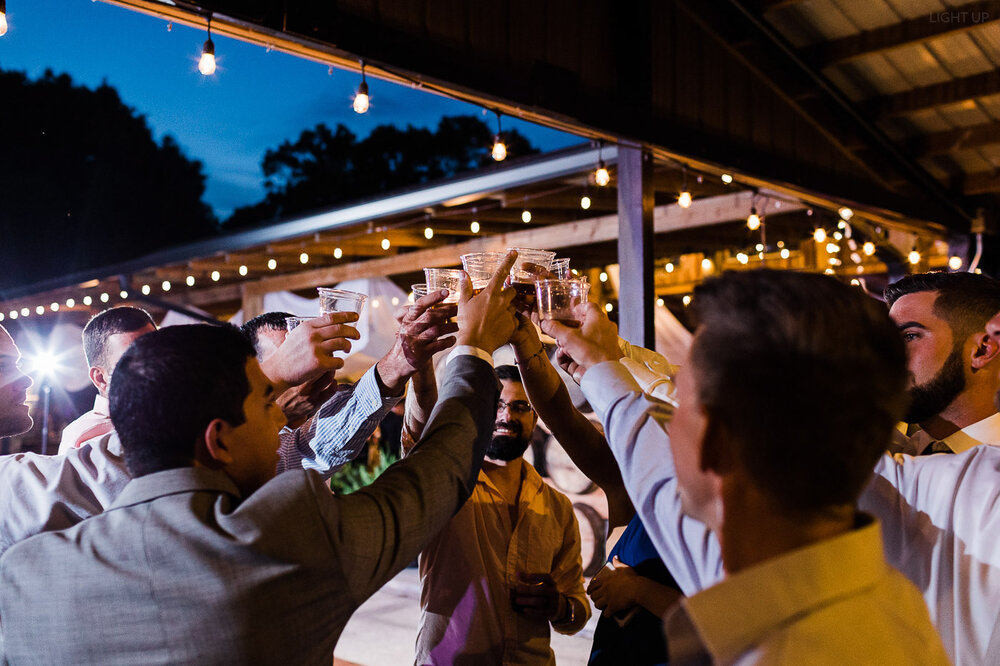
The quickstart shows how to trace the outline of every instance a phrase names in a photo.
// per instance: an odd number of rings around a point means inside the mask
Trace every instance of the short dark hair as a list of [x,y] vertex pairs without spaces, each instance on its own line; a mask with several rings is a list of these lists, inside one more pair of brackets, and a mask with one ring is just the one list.
[[239,328],[253,347],[257,356],[262,353],[259,334],[260,330],[286,330],[287,325],[286,318],[295,316],[290,313],[284,312],[269,312],[257,316],[244,323]]
[[92,367],[103,366],[106,362],[106,350],[108,338],[113,335],[135,331],[147,326],[156,326],[151,317],[144,309],[130,306],[120,306],[105,310],[93,316],[83,329],[83,340],[84,350],[88,366]]
[[120,360],[113,375],[109,393],[111,420],[121,440],[127,466],[133,478],[168,469],[191,466],[194,458],[196,442],[211,421],[220,417],[236,427],[246,421],[242,404],[251,390],[245,367],[247,360],[254,357],[253,349],[236,326],[197,324],[169,327],[143,336],[130,346]]
[[521,375],[517,367],[513,365],[503,365],[495,367],[495,371],[498,379],[503,380],[511,381],[519,383],[523,383]]
[[947,322],[951,328],[956,345],[961,345],[970,335],[984,329],[987,322],[1000,311],[1000,281],[985,275],[965,272],[930,272],[907,276],[887,286],[884,292],[885,301],[891,307],[901,296],[921,292],[933,292],[937,294],[933,308],[934,314]]
[[[738,462],[764,492],[771,494],[780,510],[805,516],[832,506],[854,503],[870,477],[875,463],[889,443],[892,430],[907,408],[906,354],[901,337],[882,304],[830,277],[786,271],[758,270],[727,273],[695,289],[693,303],[698,326],[691,351],[701,403],[710,417],[734,436]],[[827,410],[830,418],[817,420]]]

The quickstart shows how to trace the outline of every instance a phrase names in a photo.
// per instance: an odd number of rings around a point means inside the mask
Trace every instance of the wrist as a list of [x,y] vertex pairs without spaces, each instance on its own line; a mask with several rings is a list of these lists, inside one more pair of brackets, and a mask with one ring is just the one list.
[[[404,372],[399,368],[399,364],[393,362],[389,356],[388,356],[376,363],[374,375],[382,397],[395,397],[401,395],[412,372]],[[409,368],[408,363],[405,367]]]

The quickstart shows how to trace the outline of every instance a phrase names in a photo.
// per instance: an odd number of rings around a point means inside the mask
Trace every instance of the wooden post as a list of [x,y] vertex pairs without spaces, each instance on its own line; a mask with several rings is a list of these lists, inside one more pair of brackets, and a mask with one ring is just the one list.
[[252,289],[252,283],[245,283],[242,287],[242,302],[243,318],[244,322],[248,321],[258,315],[263,313],[263,305],[264,293],[256,291]]
[[619,334],[628,341],[651,349],[655,349],[655,337],[653,311],[655,296],[653,273],[653,211],[654,207],[653,170],[651,155],[640,148],[619,146],[617,173],[619,220],[618,251],[620,269],[619,290]]

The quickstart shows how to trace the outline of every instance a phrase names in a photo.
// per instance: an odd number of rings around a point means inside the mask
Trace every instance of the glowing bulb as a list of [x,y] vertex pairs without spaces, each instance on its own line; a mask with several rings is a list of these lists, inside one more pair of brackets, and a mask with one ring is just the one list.
[[164,292],[166,292],[170,291],[172,285],[171,284],[169,280],[165,280],[161,283],[161,287]]
[[3,321],[5,317],[6,316],[2,313],[0,313],[0,321]]
[[432,239],[434,236],[434,232],[432,228],[427,226],[424,230],[424,237],[428,240]]
[[307,264],[309,260],[309,256],[307,252],[302,252],[299,256],[299,261],[303,264]]
[[668,262],[665,266],[665,269],[667,273],[671,273],[675,270],[675,266],[672,262]]
[[127,299],[129,294],[126,290],[121,290],[119,293],[120,298],[124,300],[125,299]]
[[855,278],[850,281],[851,286],[860,286],[860,280],[859,280]]
[[692,203],[692,197],[691,193],[687,191],[682,191],[678,198],[678,205],[685,209],[690,207]]
[[333,254],[335,259],[339,259],[343,256],[343,252],[341,248],[337,247],[336,247]]
[[110,297],[108,293],[104,292],[100,294],[100,298],[101,302],[106,303],[109,301]]
[[507,155],[507,148],[500,135],[499,134],[494,137],[494,142],[491,153],[493,159],[498,162],[506,159]]
[[761,224],[761,220],[757,212],[755,207],[752,207],[750,215],[747,218],[746,223],[749,230],[754,231],[758,229]]
[[605,310],[610,313],[613,309],[613,304],[609,302],[605,306]]
[[397,306],[399,303],[399,298],[395,296],[393,296],[391,300],[391,302],[393,306]]
[[83,305],[88,306],[89,306],[93,303],[91,296],[87,295],[82,299]]
[[68,298],[65,304],[67,308],[71,308],[75,307],[75,303],[76,305],[75,299],[71,298]]
[[911,265],[915,265],[919,263],[921,259],[920,253],[914,248],[908,255],[908,260]]
[[665,303],[663,298],[658,298],[656,302],[657,306],[662,307],[663,307]]
[[580,200],[580,205],[582,209],[586,210],[591,207],[591,200],[589,196],[583,195]]
[[825,229],[821,227],[817,227],[814,231],[813,237],[816,243],[822,243],[826,240],[827,236]]
[[690,304],[691,300],[691,296],[689,295],[684,295],[682,299],[683,304],[684,306],[688,306]]
[[850,256],[851,256],[851,260],[856,264],[860,264],[862,260],[862,258],[860,254],[856,252],[852,252]]
[[831,268],[826,268],[824,271],[824,273],[828,275],[832,275],[834,274],[834,270]]
[[217,282],[220,280],[221,276],[220,272],[216,270],[213,270],[210,276],[212,281]]
[[725,173],[721,175],[721,179],[723,183],[727,184],[731,184],[733,181],[733,176],[727,173]]
[[764,248],[763,244],[759,243],[757,245],[756,243],[755,249],[757,252],[761,252],[765,249]]
[[151,291],[151,289],[150,285],[146,284],[145,284],[141,286],[141,291],[143,295],[149,295]]
[[390,247],[390,242],[388,238],[383,238],[381,242],[381,248],[384,250],[388,250]]
[[52,312],[56,312],[58,311],[60,307],[58,303],[57,302],[53,302],[52,304],[51,302],[50,308]]
[[776,244],[779,249],[785,247],[785,245],[784,241],[778,241]]
[[194,286],[195,282],[195,277],[192,275],[188,275],[185,280],[185,282],[190,288],[190,286]]
[[5,11],[0,11],[0,37],[6,34],[8,30],[8,25],[5,13]]
[[840,266],[842,263],[840,259],[836,257],[831,257],[827,260],[829,264],[835,266]]
[[783,259],[788,259],[790,256],[790,252],[787,248],[783,248],[780,252],[780,257]]
[[359,85],[352,106],[354,111],[359,114],[364,114],[369,110],[370,102],[367,83],[364,79]]
[[838,211],[839,215],[843,220],[848,221],[852,218],[854,213],[853,210],[848,207],[841,207]]
[[44,306],[38,305],[40,306],[36,306],[36,310],[35,310],[38,315],[40,315],[44,314],[45,310]]
[[839,253],[840,247],[836,244],[832,242],[826,245],[826,251],[832,254]]
[[737,259],[739,263],[744,265],[748,264],[749,260],[749,256],[745,253],[741,252],[737,254]]
[[526,209],[521,213],[521,218],[524,223],[528,223],[532,220],[532,215],[530,211]]
[[267,268],[270,270],[275,270],[277,266],[277,263],[276,259],[272,258],[268,260],[267,264]]
[[9,315],[10,319],[15,320],[18,318],[19,314],[16,310],[10,310]]
[[843,234],[839,231],[835,232],[834,231],[833,238],[838,241],[839,241],[843,239]]
[[238,273],[242,276],[246,276],[248,273],[248,267],[245,265],[240,265],[238,269]]
[[713,269],[713,264],[712,260],[706,257],[702,260],[701,264],[702,270],[708,272]]
[[608,276],[607,272],[603,271],[599,274],[599,279],[601,283],[607,282],[608,278]]
[[20,312],[21,317],[27,317],[30,315],[30,311],[28,307],[23,307]]
[[372,307],[375,308],[381,307],[380,306],[380,301],[376,299],[373,299],[372,303]]
[[595,183],[600,187],[604,187],[608,185],[610,181],[610,174],[602,161],[594,174]]
[[202,53],[199,61],[198,68],[201,74],[205,76],[209,76],[215,73],[216,69],[216,65],[215,50],[213,41],[209,38],[204,42]]
[[847,226],[847,223],[843,220],[842,220],[838,222],[838,229],[844,230]]
[[862,249],[864,254],[868,256],[872,256],[876,251],[876,247],[874,243],[870,241],[868,241],[863,244]]
[[960,270],[964,262],[960,256],[950,256],[948,263],[949,268],[954,271]]
[[470,225],[470,229],[472,233],[479,233],[480,229],[480,224],[476,221],[472,221]]

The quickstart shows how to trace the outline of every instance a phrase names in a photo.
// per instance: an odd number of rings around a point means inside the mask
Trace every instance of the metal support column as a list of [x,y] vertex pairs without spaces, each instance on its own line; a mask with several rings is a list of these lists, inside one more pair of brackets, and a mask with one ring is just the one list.
[[628,341],[651,349],[655,348],[653,313],[655,298],[653,271],[653,211],[654,207],[653,166],[651,155],[640,148],[619,145],[617,171],[619,224],[618,253],[620,269],[619,290],[619,321],[620,335]]

